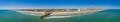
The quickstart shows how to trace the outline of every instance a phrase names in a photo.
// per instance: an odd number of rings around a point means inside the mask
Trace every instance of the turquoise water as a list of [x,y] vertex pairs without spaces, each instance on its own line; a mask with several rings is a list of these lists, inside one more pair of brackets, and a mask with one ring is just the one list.
[[28,15],[27,15],[20,13],[10,10],[0,10],[0,22],[40,22],[39,17]]
[[0,22],[120,22],[120,9],[107,9],[109,10],[99,11],[101,12],[96,12],[92,14],[88,14],[84,15],[74,16],[67,18],[60,18],[46,19],[40,19],[39,16],[34,16],[28,15],[21,13],[10,10],[0,10]]

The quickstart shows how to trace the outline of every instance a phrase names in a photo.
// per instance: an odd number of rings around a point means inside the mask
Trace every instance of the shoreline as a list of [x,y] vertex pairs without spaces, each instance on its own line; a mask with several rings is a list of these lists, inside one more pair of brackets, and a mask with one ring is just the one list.
[[83,9],[15,9],[14,11],[26,14],[30,15],[34,15],[41,16],[46,14],[47,13],[51,13],[51,16],[55,16],[68,15],[76,15],[84,13],[84,14],[87,13],[91,13],[101,11],[105,10],[104,9],[96,8],[87,8]]
[[[55,15],[57,16],[58,14],[58,16],[63,15],[71,15],[84,13],[88,13],[101,11],[103,10],[95,10],[93,11],[87,11],[83,12],[79,11],[69,12],[71,11],[67,12],[54,12],[50,15],[56,16]],[[31,15],[41,16],[45,14],[44,12],[37,12],[25,11],[20,11],[14,10],[17,12],[18,12]]]

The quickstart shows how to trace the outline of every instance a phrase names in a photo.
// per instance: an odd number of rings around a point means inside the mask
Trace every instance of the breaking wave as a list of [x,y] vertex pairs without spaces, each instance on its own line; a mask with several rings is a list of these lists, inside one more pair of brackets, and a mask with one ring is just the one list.
[[71,16],[52,16],[48,17],[44,17],[47,18],[62,18],[73,17]]

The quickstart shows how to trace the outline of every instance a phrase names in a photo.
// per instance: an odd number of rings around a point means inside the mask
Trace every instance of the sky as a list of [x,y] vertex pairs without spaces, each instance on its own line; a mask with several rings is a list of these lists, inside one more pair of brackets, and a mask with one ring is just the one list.
[[100,8],[113,9],[120,9],[120,0],[0,0],[0,9],[65,9],[78,8],[78,9],[81,8],[86,8],[91,7]]

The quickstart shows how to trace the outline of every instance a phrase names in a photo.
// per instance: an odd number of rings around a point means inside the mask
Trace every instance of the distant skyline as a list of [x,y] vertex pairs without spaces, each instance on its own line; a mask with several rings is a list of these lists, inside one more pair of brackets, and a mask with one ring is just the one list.
[[0,9],[23,9],[21,8],[28,9],[45,9],[43,8],[48,9],[61,9],[64,8],[62,9],[75,8],[86,8],[91,7],[100,8],[113,9],[120,9],[120,0],[0,0]]

